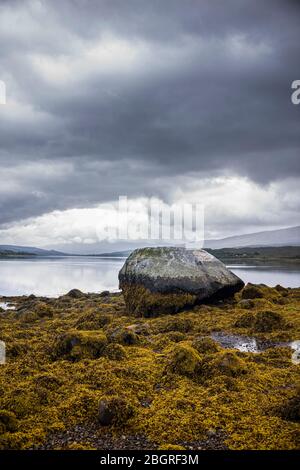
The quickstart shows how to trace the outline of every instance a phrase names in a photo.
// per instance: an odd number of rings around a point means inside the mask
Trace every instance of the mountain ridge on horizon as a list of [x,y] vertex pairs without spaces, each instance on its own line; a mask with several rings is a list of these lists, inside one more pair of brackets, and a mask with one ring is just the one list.
[[41,248],[30,246],[8,245],[0,245],[0,254],[3,253],[8,253],[6,254],[12,253],[21,254],[29,254],[37,256],[59,256],[64,255],[66,254],[59,251],[53,250],[49,250]]
[[219,239],[209,239],[204,241],[204,248],[240,248],[244,247],[273,246],[300,246],[300,225],[291,227],[273,230],[268,230],[241,235],[235,235]]
[[[250,233],[248,234],[231,236],[220,239],[209,239],[204,242],[203,248],[213,249],[226,248],[260,247],[271,246],[269,247],[291,246],[300,246],[300,226],[294,226],[294,227]],[[59,250],[33,247],[29,246],[7,245],[0,245],[0,253],[8,253],[25,254],[39,256],[68,256],[73,255],[80,256],[107,256],[111,255],[116,256],[122,256],[122,254],[130,253],[132,249],[117,250],[110,252],[106,251],[102,251],[95,249],[89,253],[74,253],[64,251],[63,245]]]

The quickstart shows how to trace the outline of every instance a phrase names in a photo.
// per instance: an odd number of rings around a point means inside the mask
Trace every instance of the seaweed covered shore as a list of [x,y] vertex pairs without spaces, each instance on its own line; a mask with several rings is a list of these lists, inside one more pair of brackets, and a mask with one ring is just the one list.
[[[0,449],[7,449],[219,449],[300,449],[300,365],[292,357],[291,341],[300,340],[300,289],[270,288],[263,285],[248,285],[232,299],[208,305],[204,304],[180,313],[148,318],[138,318],[127,314],[122,294],[84,294],[76,290],[59,298],[21,297],[0,298],[0,302],[7,302],[8,308],[0,308],[0,339],[6,343],[6,364],[0,364]],[[262,346],[257,353],[236,349],[217,340],[219,334],[255,339]]]

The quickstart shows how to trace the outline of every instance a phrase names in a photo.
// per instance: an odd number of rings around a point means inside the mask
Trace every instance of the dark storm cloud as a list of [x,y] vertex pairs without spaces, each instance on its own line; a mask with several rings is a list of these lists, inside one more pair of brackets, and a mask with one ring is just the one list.
[[[231,172],[263,184],[299,175],[300,123],[300,108],[291,104],[291,82],[299,78],[300,14],[298,2],[238,0],[222,1],[141,0],[115,1],[54,0],[48,1],[0,1],[0,40],[1,46],[0,77],[7,82],[8,99],[19,104],[0,108],[0,127],[1,137],[0,158],[3,172],[11,178],[11,186],[0,192],[0,210],[2,223],[58,209],[87,206],[104,200],[115,199],[120,194],[134,195],[159,194],[167,198],[168,188],[161,187],[161,179],[195,172],[206,176]],[[99,52],[92,49],[99,44]]]

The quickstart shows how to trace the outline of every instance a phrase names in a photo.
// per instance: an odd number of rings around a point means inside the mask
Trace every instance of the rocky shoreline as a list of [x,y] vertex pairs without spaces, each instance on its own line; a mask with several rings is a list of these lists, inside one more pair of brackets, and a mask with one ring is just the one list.
[[[6,364],[0,365],[0,448],[5,449],[204,449],[295,449],[300,447],[299,402],[300,366],[292,360],[293,350],[287,345],[300,338],[300,289],[270,288],[263,285],[248,285],[231,299],[197,305],[178,314],[147,318],[137,318],[127,312],[122,294],[85,294],[75,289],[63,296],[55,298],[29,296],[0,298],[1,339],[6,345]],[[221,342],[222,335],[254,339],[265,346],[258,352],[240,349],[232,343]]]

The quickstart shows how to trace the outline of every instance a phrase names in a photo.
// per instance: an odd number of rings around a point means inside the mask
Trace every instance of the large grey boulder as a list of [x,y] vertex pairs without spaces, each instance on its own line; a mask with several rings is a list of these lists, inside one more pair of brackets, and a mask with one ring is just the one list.
[[192,250],[174,247],[160,247],[158,248],[145,248],[135,250],[127,259],[119,274],[119,285],[122,290],[127,308],[130,313],[140,316],[149,316],[167,313],[175,313],[183,309],[208,300],[221,299],[231,296],[245,286],[242,280],[226,268],[222,262],[204,250]]

